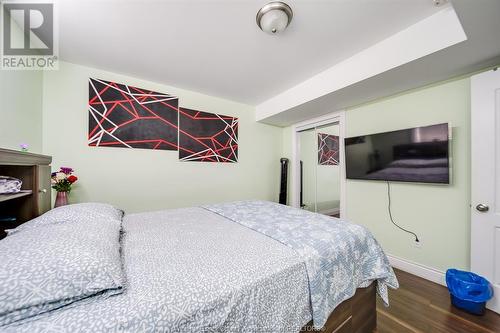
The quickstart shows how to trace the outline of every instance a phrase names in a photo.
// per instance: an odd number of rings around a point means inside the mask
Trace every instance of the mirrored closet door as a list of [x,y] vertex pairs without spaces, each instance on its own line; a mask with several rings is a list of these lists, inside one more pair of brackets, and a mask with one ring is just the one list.
[[311,211],[336,217],[340,217],[340,185],[341,173],[340,158],[339,135],[339,122],[332,123],[307,129],[297,133],[298,145],[298,150],[300,162],[300,206],[304,209]]

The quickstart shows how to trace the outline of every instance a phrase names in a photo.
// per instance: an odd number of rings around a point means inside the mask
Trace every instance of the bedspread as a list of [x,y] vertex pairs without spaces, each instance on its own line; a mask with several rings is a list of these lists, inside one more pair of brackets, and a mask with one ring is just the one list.
[[[122,240],[123,262],[126,278],[124,293],[103,300],[91,298],[75,303],[73,307],[58,309],[36,317],[30,322],[0,327],[0,332],[134,332],[177,332],[181,333],[226,332],[230,333],[251,332],[296,332],[311,319],[306,273],[302,261],[293,250],[263,235],[201,208],[188,208],[126,215],[123,222],[124,236]],[[51,235],[39,235],[46,238]]]
[[242,201],[236,202],[202,206],[206,209],[270,237],[286,245],[296,251],[302,259],[306,266],[309,282],[313,322],[316,328],[321,328],[326,322],[331,312],[343,301],[353,296],[358,287],[365,287],[377,279],[377,291],[386,304],[388,304],[387,286],[398,288],[398,282],[384,252],[370,232],[364,227],[327,216],[266,201]]

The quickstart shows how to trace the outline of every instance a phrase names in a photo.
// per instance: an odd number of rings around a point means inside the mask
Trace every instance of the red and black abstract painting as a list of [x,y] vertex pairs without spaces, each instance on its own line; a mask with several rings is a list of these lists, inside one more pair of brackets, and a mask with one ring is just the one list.
[[179,159],[183,161],[227,162],[238,162],[238,118],[183,108],[179,108]]
[[326,134],[318,133],[318,165],[339,165],[339,137],[335,135]]
[[89,78],[89,123],[88,146],[94,146],[153,149],[166,150],[178,150],[178,97],[113,82]]
[[179,108],[179,100],[175,96],[108,81],[89,78],[89,127],[88,142],[89,146],[135,148],[166,150],[179,150],[179,160],[186,161],[225,162],[238,162],[238,118],[183,108]]

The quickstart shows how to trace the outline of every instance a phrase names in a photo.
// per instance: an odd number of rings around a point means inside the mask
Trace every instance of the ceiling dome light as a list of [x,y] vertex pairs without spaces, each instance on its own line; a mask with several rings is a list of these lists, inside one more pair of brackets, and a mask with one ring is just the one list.
[[285,30],[292,20],[293,14],[292,10],[289,5],[283,2],[275,1],[277,2],[271,2],[263,6],[258,12],[256,16],[256,20],[257,24],[261,30],[267,33],[272,34],[277,34]]

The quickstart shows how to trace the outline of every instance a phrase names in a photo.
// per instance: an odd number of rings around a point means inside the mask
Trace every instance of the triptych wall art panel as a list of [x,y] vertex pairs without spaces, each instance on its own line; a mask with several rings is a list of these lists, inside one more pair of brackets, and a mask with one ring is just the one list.
[[173,96],[108,81],[89,79],[89,129],[88,142],[90,146],[99,146],[172,150],[177,150],[178,104],[178,99]]
[[154,149],[159,150],[179,150],[179,160],[186,161],[227,162],[238,162],[238,118],[182,108],[179,108],[179,99],[175,96],[108,81],[89,78],[89,122],[88,145],[91,146]]
[[238,162],[238,118],[183,108],[179,109],[179,159],[186,161],[234,162]]
[[318,165],[339,165],[339,137],[335,135],[326,134],[318,133]]

